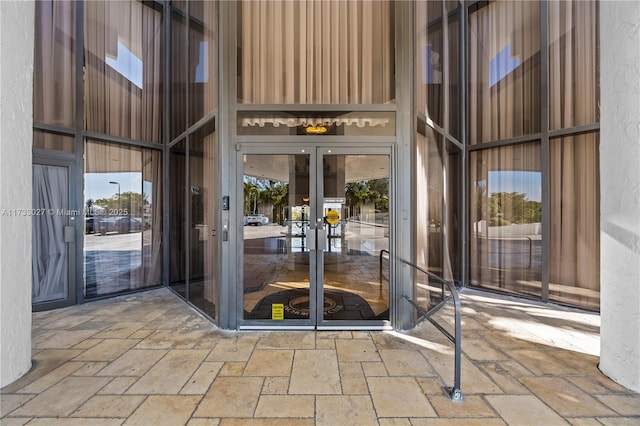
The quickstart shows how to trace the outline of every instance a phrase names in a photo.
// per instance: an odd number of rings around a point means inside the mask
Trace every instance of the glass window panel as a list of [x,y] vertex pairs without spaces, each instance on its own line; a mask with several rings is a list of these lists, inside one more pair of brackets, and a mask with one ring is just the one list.
[[540,132],[541,128],[540,65],[540,3],[529,1],[508,2],[477,3],[481,6],[470,9],[469,20],[468,86],[469,112],[469,139],[471,144],[504,139]]
[[91,131],[138,140],[161,142],[162,118],[162,59],[161,54],[162,40],[161,27],[162,13],[140,2],[111,1],[97,2],[84,2],[85,14],[85,73],[84,77],[85,97],[84,107],[85,117],[85,128]]
[[170,139],[172,140],[185,131],[187,127],[187,89],[189,82],[187,71],[187,31],[186,12],[173,8],[171,14],[171,80],[170,84],[171,92],[171,108]]
[[360,0],[345,2],[306,1],[244,1],[239,5],[238,28],[239,55],[238,98],[240,103],[271,104],[364,104],[393,102],[395,97],[394,54],[394,2]]
[[446,12],[449,13],[453,11],[459,10],[461,1],[457,0],[445,0],[444,3]]
[[395,113],[384,111],[325,111],[321,112],[305,111],[239,111],[238,116],[238,124],[237,131],[238,135],[331,135],[354,136],[394,136],[396,127],[395,122]]
[[550,223],[550,246],[549,265],[550,271],[549,298],[559,302],[572,304],[595,310],[599,309],[600,286],[599,237],[599,158],[598,153],[599,133],[576,135],[552,140],[550,146],[550,215],[553,219]]
[[445,96],[448,102],[447,113],[444,123],[445,129],[455,138],[460,139],[461,132],[460,119],[460,114],[461,110],[460,99],[459,48],[459,24],[458,13],[448,16],[447,37],[447,43],[446,50],[448,59],[448,63],[446,68],[447,78],[447,84],[445,88]]
[[445,179],[445,203],[443,216],[447,218],[444,223],[443,238],[443,243],[446,244],[444,251],[449,256],[448,260],[451,270],[451,279],[457,282],[461,282],[462,278],[462,248],[461,244],[462,238],[462,211],[461,206],[462,196],[462,151],[452,143],[448,142],[446,147]]
[[322,292],[324,296],[323,320],[390,320],[389,280],[380,272],[381,256],[389,252],[390,172],[390,155],[341,155],[325,154],[322,158],[322,200],[322,210],[324,235],[323,272]]
[[217,261],[216,240],[215,235],[218,210],[216,187],[217,183],[216,154],[216,136],[213,120],[190,137],[189,154],[190,189],[189,193],[191,210],[190,231],[190,245],[189,300],[212,318],[215,318],[215,309]]
[[[459,244],[460,235],[459,212],[461,184],[460,176],[461,158],[460,152],[454,145],[448,144],[444,145],[441,137],[430,128],[425,126],[417,135],[416,154],[416,215],[417,219],[416,244],[416,263],[431,272],[448,280],[461,280],[461,252]],[[417,276],[415,282],[417,299],[424,310],[428,309],[440,300],[441,293],[439,289],[429,287],[426,277]]]
[[428,122],[432,122],[442,127],[443,87],[443,67],[442,12],[441,2],[416,2],[416,9],[416,89],[416,107],[419,114],[424,114]]
[[187,12],[187,0],[170,0],[170,4],[173,8],[174,9],[181,12],[184,14],[188,13]]
[[161,284],[162,259],[161,250],[162,218],[161,174],[162,166],[161,152],[103,142],[87,141],[85,145],[84,180],[85,228],[84,246],[85,297],[89,298],[153,286]]
[[34,130],[33,137],[33,147],[38,149],[55,150],[67,152],[75,152],[75,139],[74,137],[41,131]]
[[418,179],[417,194],[417,217],[422,218],[418,221],[417,261],[419,265],[440,276],[444,275],[442,249],[442,236],[444,196],[443,192],[444,188],[443,180],[444,176],[441,137],[432,131],[428,131],[429,137],[418,132],[417,139],[417,173]]
[[75,126],[75,9],[75,2],[66,1],[54,2],[37,1],[35,5],[35,43],[34,68],[33,119],[37,122],[71,127]]
[[185,226],[187,217],[186,204],[185,200],[187,183],[186,180],[186,141],[183,140],[170,148],[170,159],[169,208],[169,231],[170,235],[169,240],[171,242],[170,271],[170,286],[185,298],[186,296],[186,256],[187,238]]
[[190,93],[190,116],[189,125],[193,124],[210,112],[215,111],[217,107],[217,42],[217,2],[209,1],[191,1],[190,6],[189,69]]
[[578,2],[549,2],[549,90],[550,112],[550,128],[554,130],[599,122],[599,73],[598,40],[599,34],[598,21],[598,1],[580,1]]
[[471,269],[470,280],[473,285],[517,294],[541,297],[542,204],[540,153],[540,143],[529,143],[524,144],[472,152],[470,160],[470,265]]

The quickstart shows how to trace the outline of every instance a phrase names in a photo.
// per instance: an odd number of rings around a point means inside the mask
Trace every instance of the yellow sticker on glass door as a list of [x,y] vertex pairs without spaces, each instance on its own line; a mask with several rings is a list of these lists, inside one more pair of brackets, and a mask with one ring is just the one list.
[[272,304],[272,320],[283,320],[284,318],[284,304]]
[[335,210],[329,210],[326,215],[326,220],[329,224],[334,225],[338,223],[340,218],[339,212]]

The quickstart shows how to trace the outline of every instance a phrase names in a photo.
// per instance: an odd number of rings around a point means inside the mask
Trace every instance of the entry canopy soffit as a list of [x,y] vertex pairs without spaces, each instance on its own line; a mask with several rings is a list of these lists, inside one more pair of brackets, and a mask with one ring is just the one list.
[[343,125],[350,126],[354,125],[360,128],[368,126],[389,126],[390,120],[386,118],[366,117],[353,118],[347,117],[258,117],[246,118],[241,119],[241,127],[257,126],[262,127],[268,124],[277,127],[282,125],[288,127],[332,125]]
[[304,111],[292,112],[244,111],[239,113],[239,123],[241,127],[252,127],[256,126],[261,127],[268,125],[275,127],[283,126],[291,128],[296,127],[321,126],[355,126],[359,128],[380,126],[385,127],[393,124],[393,113],[385,111],[347,112],[310,112]]

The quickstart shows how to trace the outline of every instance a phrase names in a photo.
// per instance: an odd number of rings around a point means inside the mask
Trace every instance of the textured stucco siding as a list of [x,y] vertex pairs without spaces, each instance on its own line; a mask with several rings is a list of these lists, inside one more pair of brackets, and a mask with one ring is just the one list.
[[640,1],[602,1],[600,26],[601,36],[600,50],[601,58],[601,134],[600,155],[601,177],[601,352],[600,369],[607,375],[624,386],[640,392]]
[[0,221],[0,386],[11,383],[29,370],[31,366],[31,218],[25,215],[13,215],[13,209],[31,208],[31,195],[32,179],[31,175],[32,117],[32,88],[34,40],[34,1],[0,1],[0,208],[2,212]]

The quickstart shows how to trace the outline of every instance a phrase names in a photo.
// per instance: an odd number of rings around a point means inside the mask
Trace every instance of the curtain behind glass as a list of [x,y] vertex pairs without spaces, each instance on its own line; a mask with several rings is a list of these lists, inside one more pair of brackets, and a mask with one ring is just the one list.
[[509,2],[505,1],[490,3],[470,13],[469,18],[469,51],[468,55],[469,85],[468,95],[469,101],[469,137],[471,144],[499,140],[539,132],[541,123],[540,68],[540,3],[528,1]]
[[217,45],[218,41],[217,32],[217,1],[191,1],[189,7],[190,18],[189,37],[189,56],[190,116],[189,125],[192,125],[207,114],[217,109]]
[[416,3],[416,45],[415,50],[416,62],[416,109],[420,114],[424,114],[427,119],[440,126],[444,127],[443,118],[443,62],[442,17],[442,6],[440,2],[426,2],[422,1]]
[[162,210],[163,201],[162,180],[162,155],[161,151],[142,149],[143,179],[143,200],[147,200],[143,207],[142,216],[144,224],[142,233],[143,239],[143,258],[144,278],[143,283],[140,287],[160,284],[162,280]]
[[185,203],[185,199],[187,187],[186,172],[187,161],[186,152],[186,140],[182,140],[171,147],[169,160],[170,164],[169,197],[170,206],[169,209],[169,227],[171,250],[169,270],[169,284],[179,293],[186,298],[186,280],[187,276],[186,263],[187,239],[185,226],[187,220]]
[[593,309],[598,309],[600,288],[599,271],[599,182],[598,133],[552,139],[550,146],[550,215],[552,219],[550,225],[550,273],[549,296],[552,300],[579,305]]
[[[459,157],[457,150],[451,147],[445,149],[441,136],[437,135],[430,127],[425,126],[424,131],[417,132],[416,144],[416,264],[439,276],[451,281],[460,279],[460,251],[457,242],[460,234],[457,211],[459,204],[457,200],[460,190],[459,169]],[[427,311],[434,300],[426,285],[426,277],[417,276],[414,290],[416,301]]]
[[447,83],[445,87],[445,95],[448,105],[444,122],[444,128],[454,137],[460,139],[461,132],[460,119],[461,112],[460,109],[460,88],[461,84],[459,72],[459,48],[460,44],[459,37],[458,15],[456,14],[448,17],[448,21],[444,49],[447,53],[448,60],[446,68],[447,78]]
[[64,229],[68,222],[68,216],[57,213],[59,209],[68,209],[68,168],[56,166],[33,165],[33,210],[38,211],[47,211],[47,214],[32,216],[32,302],[35,303],[63,299],[67,297],[68,288],[69,256],[67,245],[64,238]]
[[70,1],[37,1],[35,5],[35,40],[33,114],[34,121],[63,126],[74,127],[75,111],[75,3]]
[[170,139],[172,140],[186,130],[187,126],[187,89],[188,85],[187,66],[187,29],[186,12],[177,9],[173,9],[171,15],[171,61],[170,65],[171,69],[170,81],[171,93],[171,106]]
[[540,144],[536,142],[472,152],[470,160],[470,255],[471,281],[474,285],[532,296],[541,297],[542,223]]
[[75,141],[74,137],[61,135],[59,134],[42,131],[34,130],[33,135],[33,147],[40,149],[56,150],[68,152],[75,152]]
[[598,1],[584,1],[568,2],[549,2],[549,76],[550,128],[554,130],[599,122],[599,92],[598,27]]
[[240,5],[238,23],[240,78],[238,86],[239,102],[263,104],[355,104],[388,103],[394,100],[394,24],[393,2],[360,0],[345,2],[315,0],[293,1],[243,1]]
[[138,140],[161,142],[162,102],[161,13],[138,2],[114,1],[84,2],[85,12],[85,106],[85,128],[91,131]]

